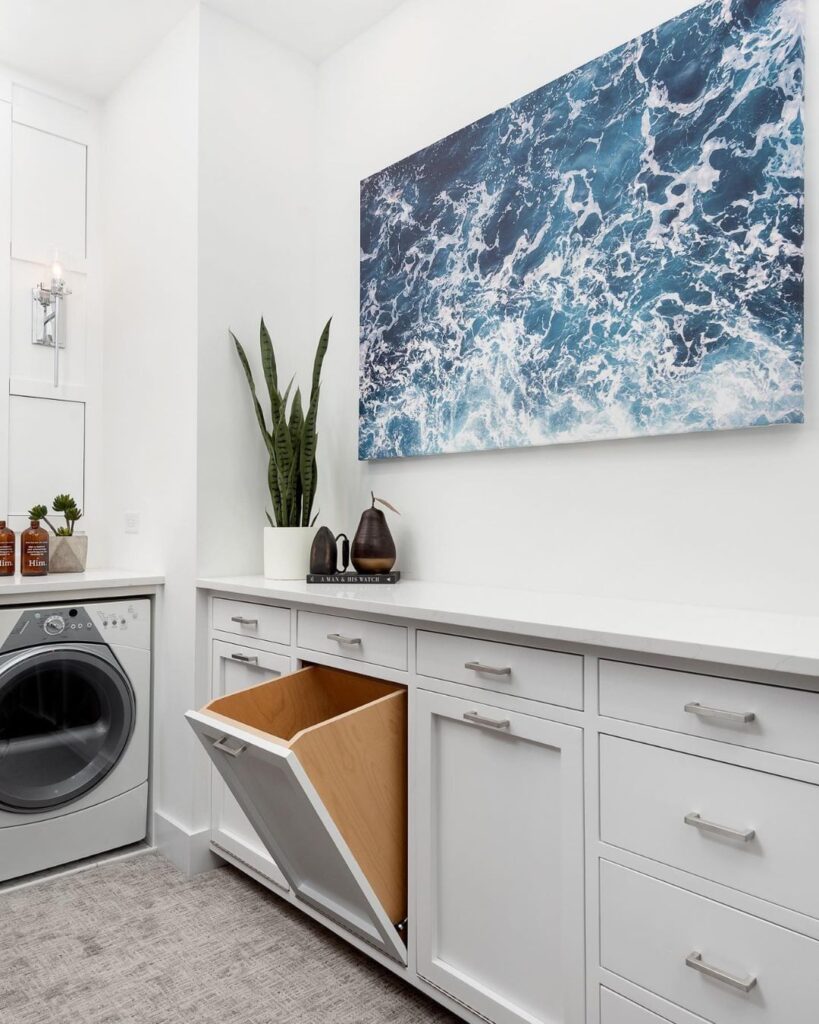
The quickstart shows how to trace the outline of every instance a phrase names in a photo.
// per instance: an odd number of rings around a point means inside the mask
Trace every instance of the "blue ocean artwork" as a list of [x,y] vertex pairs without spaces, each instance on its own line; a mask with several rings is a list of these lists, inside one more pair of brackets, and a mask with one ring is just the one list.
[[361,184],[359,455],[363,460],[803,422],[804,0],[710,0],[366,179]]

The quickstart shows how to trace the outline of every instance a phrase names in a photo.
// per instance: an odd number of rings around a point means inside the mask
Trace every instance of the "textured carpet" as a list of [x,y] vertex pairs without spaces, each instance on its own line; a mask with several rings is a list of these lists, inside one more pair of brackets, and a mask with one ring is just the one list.
[[233,868],[223,867],[189,880],[157,854],[145,854],[0,895],[0,1023],[5,1024],[280,1024],[408,1024],[415,1021],[453,1024],[457,1019]]

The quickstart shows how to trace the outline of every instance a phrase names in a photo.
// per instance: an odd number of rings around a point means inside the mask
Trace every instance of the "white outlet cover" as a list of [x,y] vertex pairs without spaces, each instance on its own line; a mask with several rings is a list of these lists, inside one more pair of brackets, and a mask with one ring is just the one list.
[[125,532],[129,534],[135,534],[139,533],[140,523],[140,516],[138,512],[125,512]]

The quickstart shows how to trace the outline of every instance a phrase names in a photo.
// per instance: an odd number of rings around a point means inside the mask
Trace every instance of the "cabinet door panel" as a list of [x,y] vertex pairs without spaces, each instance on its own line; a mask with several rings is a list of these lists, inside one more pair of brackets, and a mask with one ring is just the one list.
[[66,269],[84,270],[86,253],[86,146],[21,124],[13,124],[12,136],[12,257],[50,266],[56,250]]
[[32,505],[51,499],[56,493],[70,493],[80,506],[84,508],[85,436],[85,404],[80,402],[35,398],[12,394],[9,409],[9,514],[23,517]]
[[10,238],[11,224],[10,220],[11,198],[11,104],[0,100],[0,507],[4,512],[9,509],[7,488],[8,482],[8,409],[9,393],[8,383],[10,359]]
[[499,1024],[582,1024],[584,1016],[582,731],[573,727],[419,689],[417,696],[415,733],[418,864],[418,972],[430,982]]
[[[286,879],[266,849],[253,826],[239,806],[218,772],[213,768],[212,826],[214,842],[241,859],[284,890],[289,888]],[[288,657],[222,641],[213,641],[213,699],[242,690],[290,671],[290,661]]]

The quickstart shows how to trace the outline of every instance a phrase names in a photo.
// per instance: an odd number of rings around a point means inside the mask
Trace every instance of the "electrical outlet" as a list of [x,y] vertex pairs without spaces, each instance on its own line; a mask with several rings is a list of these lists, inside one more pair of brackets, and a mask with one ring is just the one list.
[[125,512],[125,533],[130,534],[138,534],[140,529],[140,516],[138,512]]

